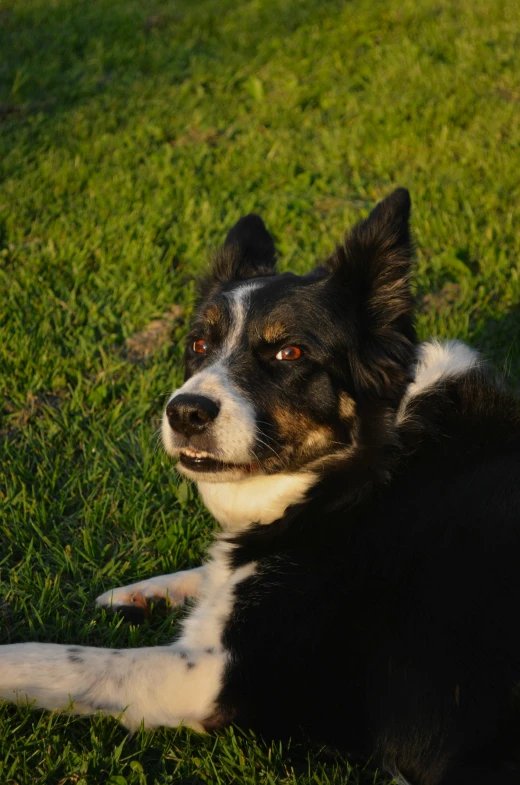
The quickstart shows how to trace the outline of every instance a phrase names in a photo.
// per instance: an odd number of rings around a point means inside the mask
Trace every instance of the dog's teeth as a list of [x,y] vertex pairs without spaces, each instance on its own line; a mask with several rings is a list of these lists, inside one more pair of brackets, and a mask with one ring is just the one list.
[[180,452],[188,457],[197,458],[208,458],[212,457],[210,453],[203,451],[196,450],[192,448],[185,448]]

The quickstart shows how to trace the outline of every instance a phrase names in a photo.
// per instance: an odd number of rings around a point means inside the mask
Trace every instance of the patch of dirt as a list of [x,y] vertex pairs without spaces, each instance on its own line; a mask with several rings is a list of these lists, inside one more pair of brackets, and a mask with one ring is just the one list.
[[27,237],[24,242],[19,244],[11,243],[7,244],[7,251],[13,252],[19,250],[24,250],[31,247],[31,246],[40,244],[42,241],[42,239],[38,237]]
[[500,87],[497,91],[499,96],[504,100],[508,102],[515,103],[520,103],[520,91],[518,90],[513,91],[513,90],[506,88]]
[[348,206],[357,210],[370,207],[369,203],[360,199],[343,197],[326,194],[314,201],[313,205],[316,211],[320,212],[323,218],[332,213],[342,211]]
[[157,13],[149,16],[143,23],[143,29],[145,32],[149,32],[154,29],[162,29],[173,23],[182,21],[182,17],[180,14],[166,13]]
[[11,118],[24,116],[32,112],[40,111],[45,111],[54,104],[54,100],[51,99],[47,101],[37,101],[24,104],[4,103],[0,103],[0,122],[5,121]]
[[0,103],[0,121],[5,120],[9,117],[13,115],[19,115],[24,113],[24,106],[18,104]]
[[125,343],[125,355],[128,360],[133,363],[137,363],[142,362],[148,359],[169,340],[173,328],[178,321],[180,321],[184,314],[184,308],[180,305],[175,305],[169,310],[162,317],[149,323],[143,330],[136,333],[128,338]]
[[418,299],[418,308],[421,313],[442,311],[444,308],[454,306],[461,297],[461,285],[457,283],[451,282],[444,285],[440,290],[426,294]]
[[314,202],[314,207],[323,217],[327,216],[331,212],[337,210],[344,207],[345,201],[339,198],[332,196],[323,196]]
[[4,401],[3,407],[5,412],[15,415],[10,423],[9,427],[0,429],[0,438],[7,439],[16,438],[20,430],[28,425],[32,418],[39,416],[45,407],[50,407],[54,409],[59,409],[63,398],[58,394],[52,393],[35,396],[32,392],[28,392],[26,404],[20,409],[10,400]]
[[172,146],[185,146],[191,144],[207,144],[214,147],[223,133],[222,131],[216,128],[204,129],[192,128],[185,134],[169,141]]

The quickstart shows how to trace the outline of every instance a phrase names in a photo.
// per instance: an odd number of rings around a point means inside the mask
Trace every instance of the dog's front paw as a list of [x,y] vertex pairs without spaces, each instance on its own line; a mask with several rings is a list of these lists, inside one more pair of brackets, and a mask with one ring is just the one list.
[[[127,621],[135,624],[139,624],[143,623],[149,614],[153,600],[148,598],[138,590],[131,592],[128,591],[128,587],[121,587],[108,591],[96,598],[96,605],[112,611],[120,613]],[[164,605],[165,601],[161,598],[160,602]]]
[[133,623],[142,623],[148,615],[152,606],[164,609],[181,605],[191,593],[187,591],[186,579],[182,578],[190,572],[186,572],[165,576],[160,576],[126,586],[112,589],[99,596],[96,600],[96,605],[121,613],[125,619]]

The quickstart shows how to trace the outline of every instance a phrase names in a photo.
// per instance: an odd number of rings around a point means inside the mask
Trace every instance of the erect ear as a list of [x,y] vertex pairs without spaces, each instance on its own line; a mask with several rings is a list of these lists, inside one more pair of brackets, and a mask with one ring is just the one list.
[[376,206],[367,219],[357,224],[346,236],[343,246],[339,246],[325,265],[331,274],[331,284],[341,292],[350,316],[354,317],[354,333],[355,349],[349,358],[353,377],[358,389],[372,396],[396,400],[400,399],[411,376],[416,338],[413,320],[413,300],[410,283],[413,248],[409,226],[411,202],[408,190],[399,188]]
[[212,268],[212,276],[213,280],[220,282],[275,274],[276,252],[273,238],[267,230],[263,221],[258,215],[251,213],[237,221],[228,233],[223,247],[214,260]]

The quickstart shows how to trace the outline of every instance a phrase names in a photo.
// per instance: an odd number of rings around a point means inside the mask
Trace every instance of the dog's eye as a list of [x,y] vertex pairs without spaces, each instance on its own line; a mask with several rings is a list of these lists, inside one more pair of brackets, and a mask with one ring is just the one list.
[[200,338],[193,342],[192,348],[194,352],[198,353],[203,354],[207,353],[208,349],[208,343],[204,339]]
[[286,346],[281,349],[276,355],[276,360],[287,360],[291,361],[296,360],[301,356],[301,349],[296,346]]

